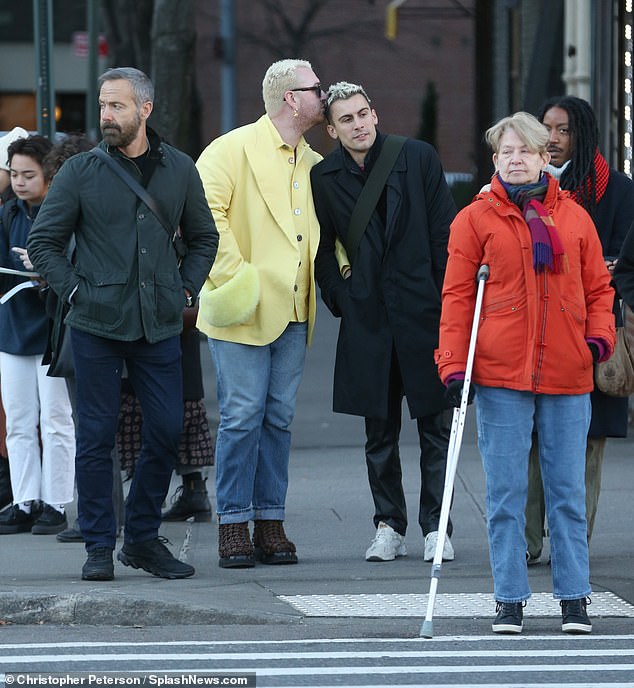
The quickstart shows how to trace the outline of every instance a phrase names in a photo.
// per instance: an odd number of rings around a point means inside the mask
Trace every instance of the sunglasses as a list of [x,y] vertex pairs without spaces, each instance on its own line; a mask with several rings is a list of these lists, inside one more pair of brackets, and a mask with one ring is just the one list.
[[295,92],[299,91],[304,92],[314,91],[318,98],[323,92],[321,84],[318,84],[313,86],[307,87],[301,87],[290,89],[288,90]]

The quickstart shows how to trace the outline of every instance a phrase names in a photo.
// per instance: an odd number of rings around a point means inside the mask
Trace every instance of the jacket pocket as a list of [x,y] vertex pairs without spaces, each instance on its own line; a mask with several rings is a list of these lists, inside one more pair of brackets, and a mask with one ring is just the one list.
[[482,309],[477,341],[476,357],[474,363],[475,368],[479,373],[494,376],[501,380],[515,374],[518,366],[525,359],[527,350],[527,303],[525,295],[516,295],[502,295],[498,298],[485,304]]
[[112,273],[96,272],[89,275],[79,274],[80,282],[77,290],[72,299],[73,310],[83,319],[105,324],[111,326],[115,326],[123,321],[125,290],[129,276],[123,272]]
[[180,321],[182,317],[182,313],[185,303],[185,296],[181,279],[179,273],[169,272],[157,272],[155,275],[155,317],[157,325],[168,325],[176,323]]
[[[592,366],[592,355],[587,345],[585,337],[586,327],[586,310],[585,305],[577,300],[562,296],[560,302],[560,310],[574,346],[579,355],[581,364],[584,369]],[[562,356],[565,356],[565,352],[562,352]]]

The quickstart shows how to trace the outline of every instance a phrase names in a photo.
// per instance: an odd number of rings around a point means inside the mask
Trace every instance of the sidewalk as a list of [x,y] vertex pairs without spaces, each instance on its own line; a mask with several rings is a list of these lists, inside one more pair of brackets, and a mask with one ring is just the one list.
[[[116,563],[114,582],[81,582],[80,573],[85,557],[83,545],[58,543],[54,537],[25,534],[0,536],[0,623],[55,623],[140,625],[300,623],[302,615],[278,596],[327,594],[428,593],[430,565],[422,561],[423,544],[414,510],[418,492],[417,447],[409,444],[403,448],[404,480],[410,512],[410,525],[406,541],[409,556],[387,563],[365,563],[364,552],[374,534],[371,518],[371,500],[360,446],[293,449],[286,524],[289,535],[297,544],[300,563],[296,566],[264,566],[243,570],[224,570],[217,566],[217,523],[167,523],[160,533],[170,539],[173,552],[179,554],[197,568],[194,578],[174,581],[161,579]],[[605,462],[602,494],[591,550],[592,581],[595,592],[610,591],[634,605],[634,441],[609,441]],[[483,474],[469,423],[458,470],[453,510],[455,561],[443,565],[438,593],[492,593],[485,528]],[[534,592],[550,592],[550,568],[544,564],[529,569]]]

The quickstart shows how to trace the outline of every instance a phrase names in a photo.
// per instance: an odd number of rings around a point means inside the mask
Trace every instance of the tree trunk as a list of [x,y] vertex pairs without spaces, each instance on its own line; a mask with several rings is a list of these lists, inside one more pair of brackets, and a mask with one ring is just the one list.
[[194,134],[197,109],[194,100],[194,56],[195,40],[193,0],[154,0],[154,8],[151,39],[152,46],[151,57],[152,71],[151,75],[156,91],[154,108],[150,121],[151,125],[166,141],[188,152],[198,149]]

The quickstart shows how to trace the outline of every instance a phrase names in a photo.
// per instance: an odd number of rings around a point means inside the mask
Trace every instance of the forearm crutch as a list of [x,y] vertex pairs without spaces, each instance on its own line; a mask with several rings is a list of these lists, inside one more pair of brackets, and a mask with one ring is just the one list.
[[442,566],[442,556],[447,529],[456,471],[459,458],[466,415],[473,364],[485,283],[489,276],[489,266],[482,264],[479,269],[476,277],[477,285],[477,293],[461,399],[460,408],[454,408],[452,424],[448,447],[444,489],[443,494],[436,547],[431,569],[431,577],[426,616],[421,628],[420,636],[426,638],[433,638],[433,614],[436,594]]

